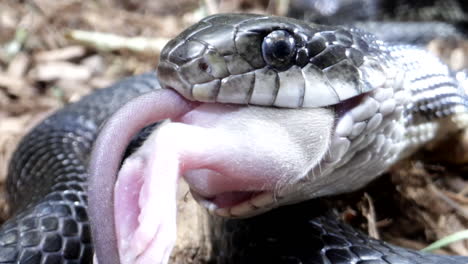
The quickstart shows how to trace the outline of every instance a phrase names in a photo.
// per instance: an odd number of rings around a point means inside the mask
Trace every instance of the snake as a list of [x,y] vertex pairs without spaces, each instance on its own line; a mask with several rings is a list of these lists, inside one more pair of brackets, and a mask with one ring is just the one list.
[[[238,218],[251,217],[241,224],[227,225],[227,230],[242,229],[261,235],[242,248],[236,241],[247,235],[239,230],[222,240],[217,261],[221,263],[420,263],[468,263],[468,257],[435,255],[402,248],[371,238],[328,215],[323,215],[299,202],[360,189],[399,161],[423,146],[467,126],[467,99],[464,88],[446,65],[423,49],[409,45],[389,44],[358,28],[320,25],[292,18],[249,14],[219,14],[204,18],[169,42],[162,51],[157,72],[128,78],[102,90],[98,90],[48,117],[23,138],[10,162],[7,185],[13,216],[0,227],[0,263],[91,263],[94,248],[99,263],[165,263],[173,243],[171,239],[161,246],[159,237],[166,238],[165,229],[156,230],[158,237],[144,237],[150,240],[135,256],[122,254],[123,242],[118,237],[114,205],[132,200],[132,196],[114,197],[114,183],[120,166],[119,178],[140,163],[130,162],[144,158],[152,147],[144,147],[154,137],[161,148],[177,136],[178,148],[192,154],[182,155],[181,168],[198,165],[183,172],[197,201],[217,217]],[[126,148],[140,128],[170,118],[157,132],[149,136],[127,165],[122,160]],[[205,149],[219,151],[214,155],[200,158],[195,154]],[[189,140],[192,136],[214,145],[213,149]],[[137,205],[142,215],[154,209],[145,207],[141,199]],[[143,200],[153,198],[144,184],[141,189]],[[160,164],[171,163],[169,152]],[[295,208],[305,213],[290,217]],[[160,206],[171,205],[171,200],[163,200]],[[299,233],[307,242],[298,242]],[[163,251],[154,255],[150,249]],[[290,243],[292,247],[277,246]],[[244,136],[240,141],[237,134]]]

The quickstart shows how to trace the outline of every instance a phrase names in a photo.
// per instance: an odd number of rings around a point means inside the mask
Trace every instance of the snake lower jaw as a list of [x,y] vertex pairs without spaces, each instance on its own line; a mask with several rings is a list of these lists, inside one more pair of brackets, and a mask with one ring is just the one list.
[[238,218],[250,217],[264,212],[274,208],[278,200],[273,191],[250,191],[232,192],[224,193],[210,197],[205,197],[192,190],[192,194],[196,201],[206,208],[210,213],[221,217]]

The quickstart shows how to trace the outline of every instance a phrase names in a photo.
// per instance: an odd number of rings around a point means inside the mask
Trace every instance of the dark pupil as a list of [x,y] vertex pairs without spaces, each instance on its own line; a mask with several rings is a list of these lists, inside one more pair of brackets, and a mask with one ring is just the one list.
[[283,59],[289,57],[290,53],[291,54],[292,49],[291,44],[286,41],[287,40],[281,39],[277,41],[276,41],[272,47],[272,55],[278,59]]
[[263,57],[266,63],[278,70],[285,70],[291,66],[292,66],[294,56],[296,52],[295,42],[294,38],[288,31],[284,30],[276,30],[267,35],[264,39],[262,46],[262,51]]

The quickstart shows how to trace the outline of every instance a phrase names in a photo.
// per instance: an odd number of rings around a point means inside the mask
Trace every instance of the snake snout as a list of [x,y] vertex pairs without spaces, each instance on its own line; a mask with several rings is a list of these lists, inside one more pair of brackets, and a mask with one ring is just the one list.
[[160,79],[161,85],[164,88],[173,90],[177,92],[185,98],[190,100],[191,98],[193,101],[191,94],[191,88],[189,84],[185,81],[179,77],[178,72],[175,66],[161,61],[158,67],[157,74]]
[[170,43],[163,49],[160,64],[158,68],[158,74],[163,87],[174,89],[187,99],[203,102],[214,102],[244,104],[249,103],[250,95],[250,91],[253,86],[253,71],[256,69],[233,51],[235,50],[226,50],[220,47],[233,45],[217,39],[205,39],[201,40],[189,40],[181,42],[178,46],[174,46]]

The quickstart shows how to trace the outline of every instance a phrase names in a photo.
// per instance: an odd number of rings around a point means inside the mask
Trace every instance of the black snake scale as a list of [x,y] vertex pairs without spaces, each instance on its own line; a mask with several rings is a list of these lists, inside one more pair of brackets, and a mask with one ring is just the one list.
[[[86,210],[87,204],[86,187],[86,168],[93,141],[102,123],[123,104],[132,98],[155,89],[159,89],[158,81],[152,73],[124,80],[106,89],[98,91],[63,109],[48,118],[35,128],[23,139],[14,155],[9,169],[8,186],[14,216],[0,227],[0,263],[91,263],[92,249],[89,226]],[[301,204],[292,207],[280,209],[249,220],[240,222],[233,220],[232,224],[226,223],[226,239],[221,242],[219,262],[244,263],[358,263],[468,263],[467,258],[429,255],[399,248],[369,238],[347,226],[333,220],[333,216],[304,215],[293,219],[280,217],[288,216],[296,210],[304,211]],[[408,115],[414,124],[424,123],[428,119],[443,117],[462,110],[458,107],[467,105],[460,96],[458,84],[446,74],[441,74],[436,70],[413,80],[419,82],[443,79],[444,87],[452,87],[452,93],[441,92],[434,95],[438,88],[426,85],[427,89],[414,90],[412,95],[435,99],[415,101]],[[234,230],[249,230],[249,244],[244,248],[237,248],[238,243],[246,238],[244,232],[230,232]],[[409,49],[402,46],[392,52],[401,52],[401,59],[405,58]],[[279,224],[295,227],[289,230],[277,228]],[[311,240],[297,245],[299,236]],[[39,179],[35,184],[30,184],[29,179]],[[278,221],[270,221],[272,216],[278,217]],[[225,251],[234,246],[237,250]],[[282,247],[287,243],[290,247]]]
[[[337,263],[348,264],[352,263],[365,264],[418,264],[435,263],[466,264],[468,261],[467,257],[436,255],[405,249],[391,245],[380,240],[373,239],[338,220],[338,216],[334,212],[322,213],[328,211],[324,204],[318,201],[311,201],[300,204],[281,208],[251,219],[243,220],[228,220],[222,225],[217,224],[220,228],[216,232],[217,258],[216,263],[236,264],[241,263],[252,264],[256,263],[295,264],[333,264]],[[274,221],[270,221],[273,217]]]
[[[139,95],[160,88],[154,74],[147,74],[124,80],[106,89],[97,91],[75,103],[68,106],[48,118],[35,128],[23,139],[13,157],[9,171],[8,190],[11,195],[11,207],[15,209],[14,216],[0,227],[0,263],[92,263],[92,249],[90,229],[87,213],[87,200],[86,187],[87,171],[86,167],[93,142],[101,125],[112,113],[129,100]],[[29,184],[28,179],[37,179],[36,184]]]

